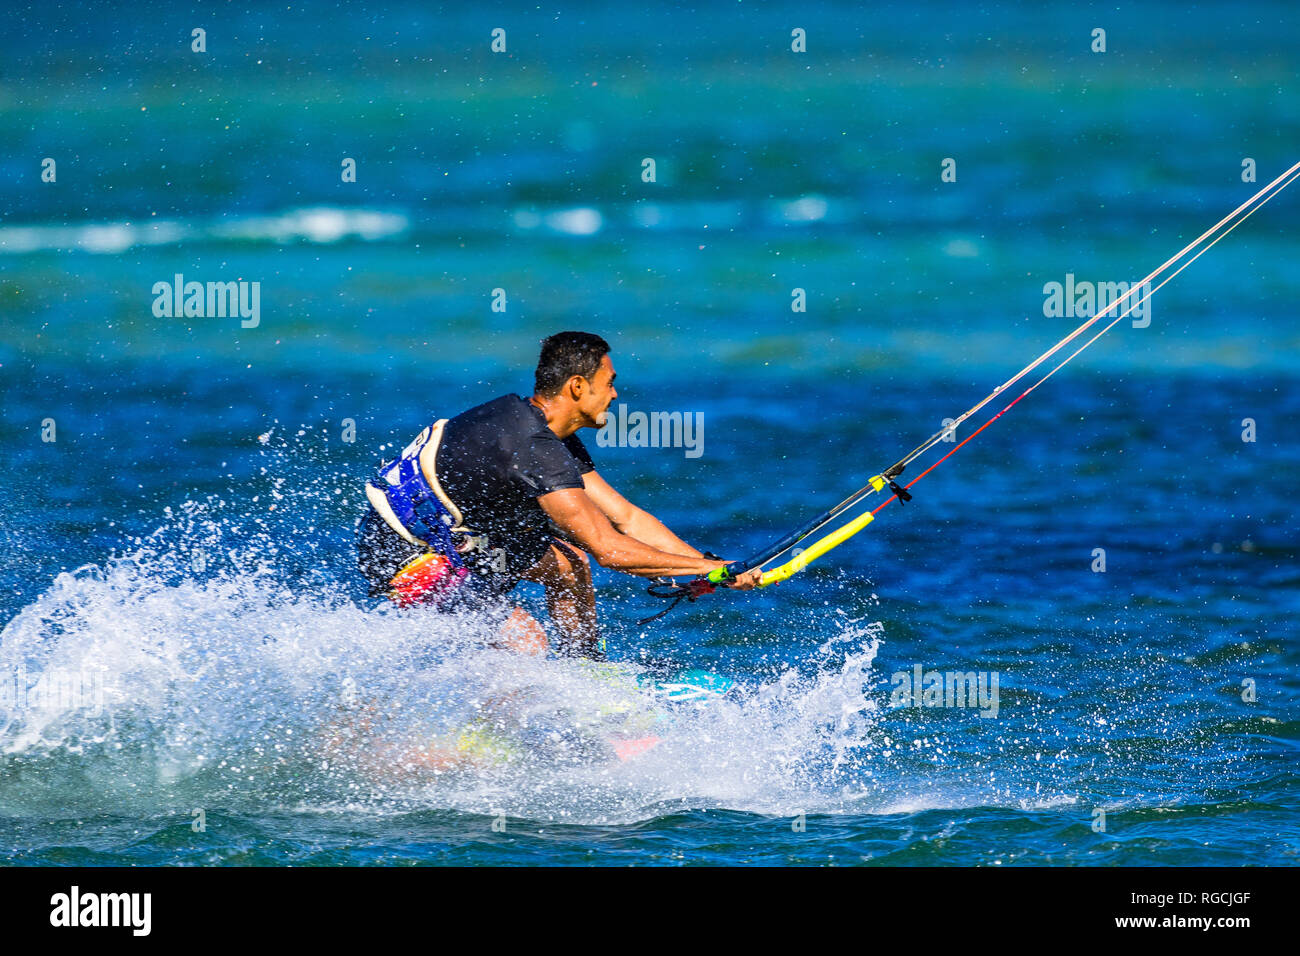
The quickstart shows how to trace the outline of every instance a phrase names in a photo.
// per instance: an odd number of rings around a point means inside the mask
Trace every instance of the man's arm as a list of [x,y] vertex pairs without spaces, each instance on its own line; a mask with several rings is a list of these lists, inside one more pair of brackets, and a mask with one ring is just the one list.
[[[662,550],[617,529],[583,489],[562,489],[540,496],[537,500],[545,512],[568,537],[591,554],[602,567],[646,577],[689,574],[704,575],[724,562],[702,558],[699,554],[684,555]],[[676,546],[684,546],[674,536]]]
[[593,470],[583,475],[586,493],[618,531],[661,551],[691,557],[702,557],[702,553],[680,539],[653,515],[632,504]]

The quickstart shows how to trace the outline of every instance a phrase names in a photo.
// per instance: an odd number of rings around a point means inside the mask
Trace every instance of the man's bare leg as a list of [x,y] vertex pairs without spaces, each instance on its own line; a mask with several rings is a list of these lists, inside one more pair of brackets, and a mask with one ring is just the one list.
[[536,619],[519,607],[515,607],[509,617],[501,626],[498,632],[506,648],[527,655],[544,655],[548,648],[548,641],[545,631]]
[[587,553],[558,539],[552,545],[548,553],[524,575],[524,579],[542,584],[545,588],[549,615],[563,636],[562,652],[591,657],[602,657],[594,591]]

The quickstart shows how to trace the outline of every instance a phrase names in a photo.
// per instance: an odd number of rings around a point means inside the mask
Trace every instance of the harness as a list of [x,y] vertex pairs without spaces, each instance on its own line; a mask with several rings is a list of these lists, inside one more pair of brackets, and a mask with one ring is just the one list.
[[[478,545],[470,530],[464,526],[462,514],[438,483],[434,469],[437,451],[447,419],[441,419],[424,429],[403,451],[399,457],[381,466],[377,479],[367,483],[366,494],[371,503],[390,526],[408,542],[426,547],[445,556],[455,571],[467,570],[462,554]],[[433,477],[429,479],[421,465],[422,454],[431,444],[432,448],[429,472]]]

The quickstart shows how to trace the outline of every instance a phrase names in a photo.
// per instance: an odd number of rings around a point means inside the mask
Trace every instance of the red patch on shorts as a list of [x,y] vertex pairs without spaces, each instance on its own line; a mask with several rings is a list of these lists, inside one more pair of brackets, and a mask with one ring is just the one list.
[[463,568],[453,568],[449,559],[443,555],[430,552],[418,556],[404,566],[391,580],[388,596],[401,606],[425,603],[443,596],[455,588],[468,572]]

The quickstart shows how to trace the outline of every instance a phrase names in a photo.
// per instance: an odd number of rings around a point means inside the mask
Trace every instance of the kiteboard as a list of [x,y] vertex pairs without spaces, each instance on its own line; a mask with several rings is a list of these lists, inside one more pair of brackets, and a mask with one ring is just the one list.
[[477,766],[502,764],[540,751],[563,748],[568,756],[578,756],[598,762],[605,760],[629,762],[658,747],[672,727],[689,711],[708,706],[735,693],[736,683],[731,678],[701,668],[662,669],[656,674],[627,663],[582,660],[573,663],[584,678],[597,684],[595,701],[543,713],[532,712],[517,722],[504,723],[499,719],[475,721],[460,730],[455,739],[456,751]]
[[525,686],[497,693],[474,719],[417,741],[406,734],[390,737],[375,703],[352,709],[322,731],[319,756],[329,763],[349,763],[390,778],[419,778],[422,774],[483,770],[524,762],[598,765],[633,761],[658,747],[682,718],[738,693],[735,680],[705,669],[658,666],[652,671],[634,664],[585,660],[566,660],[555,664],[570,668],[577,681],[569,695],[557,702],[555,691]]

